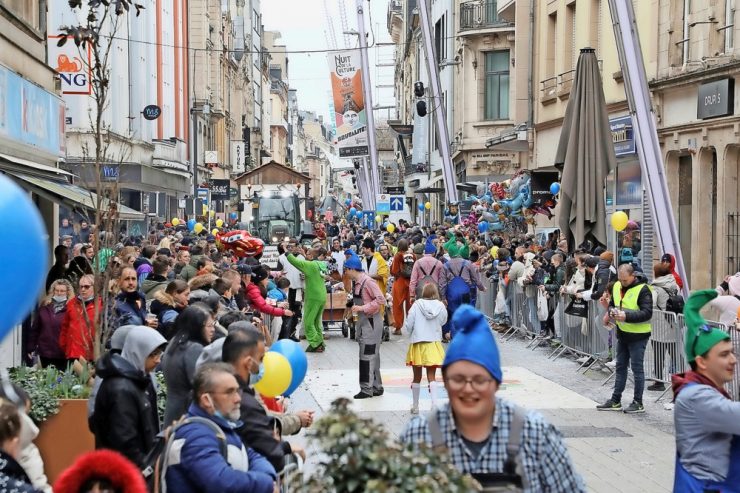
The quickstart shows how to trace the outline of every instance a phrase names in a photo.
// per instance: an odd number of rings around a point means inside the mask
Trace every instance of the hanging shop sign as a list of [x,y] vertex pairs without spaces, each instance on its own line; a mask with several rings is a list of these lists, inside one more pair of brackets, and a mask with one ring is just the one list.
[[728,78],[706,83],[700,85],[698,89],[697,114],[697,119],[706,119],[732,115],[734,112],[734,78]]

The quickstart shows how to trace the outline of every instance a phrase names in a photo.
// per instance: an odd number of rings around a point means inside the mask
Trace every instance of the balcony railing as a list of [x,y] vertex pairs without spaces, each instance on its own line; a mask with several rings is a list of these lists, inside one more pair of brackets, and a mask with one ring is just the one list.
[[464,2],[460,4],[460,31],[465,30],[478,29],[490,27],[502,27],[512,24],[509,22],[498,18],[497,7],[497,0],[474,0],[472,1]]

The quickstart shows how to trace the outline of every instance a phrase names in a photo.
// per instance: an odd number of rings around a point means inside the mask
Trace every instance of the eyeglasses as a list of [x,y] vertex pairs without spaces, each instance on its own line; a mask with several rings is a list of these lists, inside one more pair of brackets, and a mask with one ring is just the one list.
[[494,379],[477,376],[471,379],[460,375],[450,376],[444,379],[450,389],[456,391],[460,391],[464,389],[469,382],[474,391],[482,392],[487,390],[490,384]]
[[79,287],[79,289],[90,289],[94,286],[90,285],[84,285],[80,284]]

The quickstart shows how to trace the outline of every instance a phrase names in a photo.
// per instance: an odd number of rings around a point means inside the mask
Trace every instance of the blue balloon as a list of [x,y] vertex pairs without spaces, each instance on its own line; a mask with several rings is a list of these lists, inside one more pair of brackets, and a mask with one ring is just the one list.
[[30,199],[26,191],[4,175],[0,174],[0,229],[6,233],[4,244],[12,254],[12,262],[7,262],[2,269],[3,296],[0,305],[0,341],[34,309],[39,294],[43,291],[45,278],[48,268],[48,259],[50,252],[49,237],[38,209]]
[[557,182],[553,182],[550,187],[550,191],[552,195],[556,195],[559,193],[560,189],[561,188],[559,183]]
[[424,203],[419,203],[418,206],[419,211],[423,212],[425,210],[425,206]]
[[357,209],[355,207],[351,207],[349,211],[350,217],[355,216],[357,212]]
[[231,212],[230,214],[230,218],[232,219],[236,219],[238,218],[238,214],[235,212]]
[[292,378],[288,389],[282,394],[288,398],[298,387],[304,379],[307,371],[308,361],[305,353],[301,348],[300,344],[289,339],[282,339],[272,345],[270,350],[278,353],[282,355],[287,359],[291,366],[292,372]]
[[187,222],[187,226],[190,231],[193,231],[196,223],[196,220],[194,219],[189,219]]
[[349,207],[351,204],[351,199],[347,198],[345,201],[345,205]]
[[478,224],[478,228],[479,232],[484,233],[488,231],[489,229],[489,224],[487,221],[483,221]]

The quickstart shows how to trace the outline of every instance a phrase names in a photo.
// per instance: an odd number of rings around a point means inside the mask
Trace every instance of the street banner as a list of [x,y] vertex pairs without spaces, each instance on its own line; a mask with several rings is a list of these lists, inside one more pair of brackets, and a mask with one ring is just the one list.
[[245,167],[247,152],[247,148],[245,142],[241,141],[233,141],[232,144],[231,157],[232,173],[236,174],[240,174],[245,172],[246,167]]
[[367,109],[365,105],[362,78],[361,59],[359,51],[343,51],[330,53],[328,59],[331,75],[334,114],[337,133],[336,139],[338,143],[339,158],[347,158],[369,155],[369,147],[367,121]]

